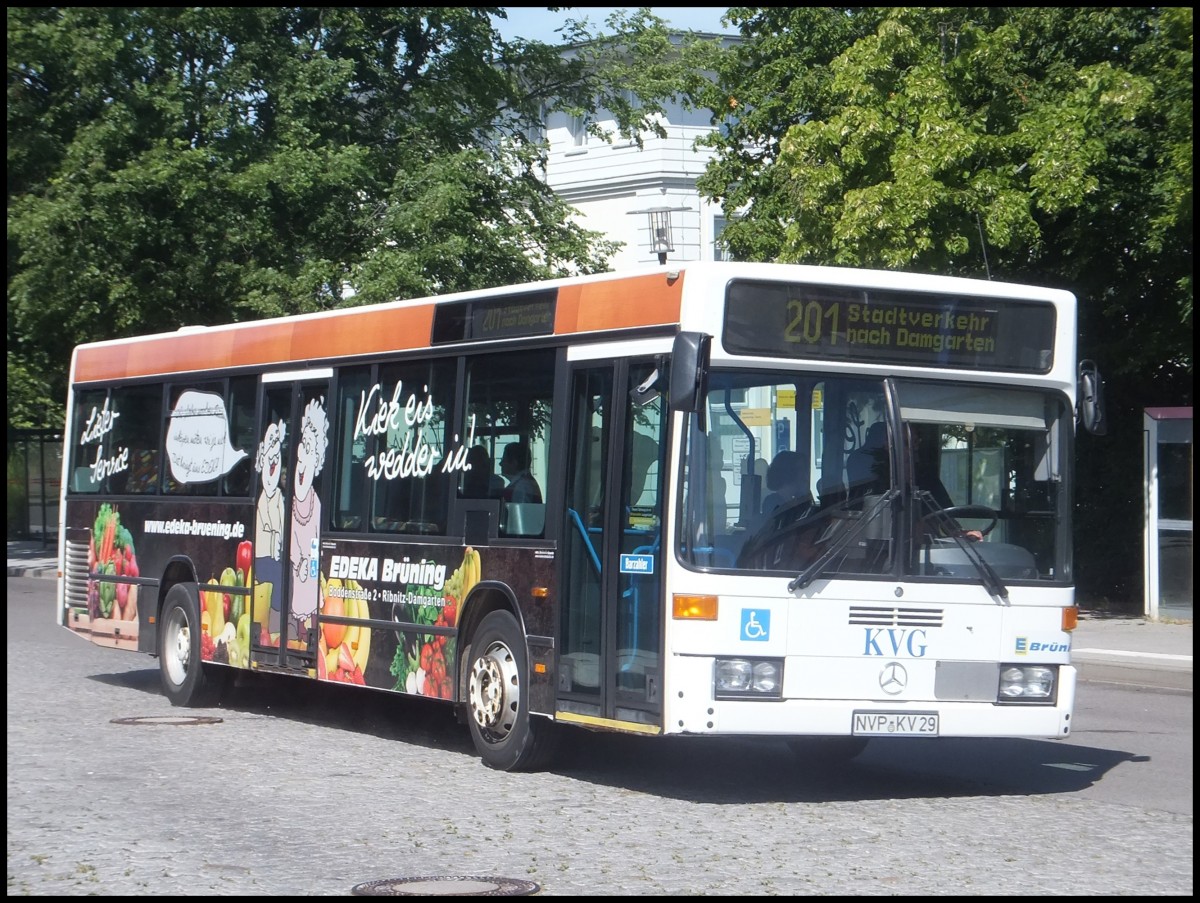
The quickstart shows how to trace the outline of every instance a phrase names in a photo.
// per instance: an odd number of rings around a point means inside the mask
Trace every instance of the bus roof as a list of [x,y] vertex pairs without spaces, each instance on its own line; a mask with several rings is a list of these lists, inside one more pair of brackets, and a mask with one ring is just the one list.
[[[308,363],[435,347],[452,342],[531,335],[546,336],[595,335],[634,330],[672,331],[676,328],[719,327],[719,310],[683,312],[685,279],[704,287],[733,278],[759,278],[801,282],[1051,301],[1069,307],[1074,299],[1068,292],[1035,286],[880,270],[746,262],[693,262],[674,266],[578,276],[531,283],[225,325],[184,327],[175,332],[81,344],[73,352],[72,384],[254,367],[297,367]],[[477,327],[471,338],[437,338],[439,319],[457,304],[459,324],[470,316],[462,311],[505,308],[515,312],[536,308],[542,319],[534,329],[487,332]]]

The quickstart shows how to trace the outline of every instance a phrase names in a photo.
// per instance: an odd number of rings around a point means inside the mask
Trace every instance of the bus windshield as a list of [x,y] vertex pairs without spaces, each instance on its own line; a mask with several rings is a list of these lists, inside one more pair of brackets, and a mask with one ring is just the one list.
[[1069,490],[1063,435],[1068,431],[1070,407],[1058,393],[974,384],[832,376],[826,373],[728,370],[711,372],[704,417],[690,416],[679,549],[682,560],[694,568],[787,574],[802,586],[819,577],[907,577],[977,581],[1003,596],[1006,584],[1024,581],[1065,582],[1070,580]]

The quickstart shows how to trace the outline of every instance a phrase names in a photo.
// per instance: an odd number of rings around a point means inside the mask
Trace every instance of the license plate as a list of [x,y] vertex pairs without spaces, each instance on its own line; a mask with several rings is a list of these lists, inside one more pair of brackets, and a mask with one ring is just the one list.
[[857,711],[853,715],[852,734],[858,736],[939,736],[939,713],[904,713]]

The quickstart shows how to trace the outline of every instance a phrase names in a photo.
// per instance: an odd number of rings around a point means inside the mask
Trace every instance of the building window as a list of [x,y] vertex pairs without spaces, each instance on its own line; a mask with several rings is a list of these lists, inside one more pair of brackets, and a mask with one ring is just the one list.
[[572,146],[579,148],[587,145],[587,131],[589,120],[587,114],[571,115],[568,123]]
[[527,127],[524,133],[526,140],[532,144],[540,144],[546,140],[547,136],[546,124],[549,112],[545,104],[542,104],[539,109],[537,122],[532,124]]
[[727,247],[722,237],[724,231],[728,223],[727,218],[719,216],[714,218],[714,222],[713,233],[714,237],[713,246],[713,260],[718,261],[731,260],[735,259]]

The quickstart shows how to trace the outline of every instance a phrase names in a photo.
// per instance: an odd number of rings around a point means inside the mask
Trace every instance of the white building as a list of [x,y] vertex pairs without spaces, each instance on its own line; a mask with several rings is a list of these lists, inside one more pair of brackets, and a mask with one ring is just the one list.
[[[550,145],[546,180],[557,195],[579,212],[578,222],[585,228],[603,233],[607,238],[624,243],[625,247],[610,259],[611,268],[615,271],[659,262],[647,209],[668,208],[673,250],[667,252],[667,260],[684,261],[722,259],[716,242],[724,223],[721,207],[702,201],[695,184],[713,155],[711,150],[694,148],[695,138],[713,131],[708,111],[687,111],[677,104],[668,104],[663,123],[667,137],[645,136],[641,149],[631,141],[618,140],[607,143],[588,134],[586,120],[560,113],[549,116],[544,127]],[[615,123],[601,114],[597,124],[615,133]]]

